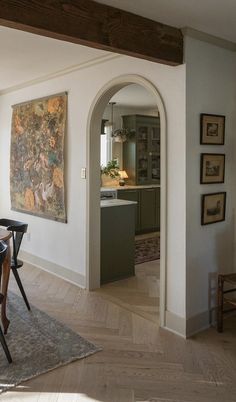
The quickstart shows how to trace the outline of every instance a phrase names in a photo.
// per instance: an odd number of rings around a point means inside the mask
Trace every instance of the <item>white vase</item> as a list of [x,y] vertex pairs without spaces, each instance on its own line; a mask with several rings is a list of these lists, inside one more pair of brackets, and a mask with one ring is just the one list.
[[126,141],[126,136],[121,136],[123,137],[119,136],[115,136],[117,137],[112,137],[114,138],[114,142],[120,142],[121,143]]

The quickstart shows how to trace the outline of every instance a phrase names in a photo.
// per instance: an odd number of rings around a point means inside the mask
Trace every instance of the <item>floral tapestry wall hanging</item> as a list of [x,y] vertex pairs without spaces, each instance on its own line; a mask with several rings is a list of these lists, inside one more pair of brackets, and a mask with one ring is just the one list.
[[64,139],[66,127],[67,103],[67,94],[63,93],[48,97],[34,100],[13,106],[11,142],[10,171],[10,180],[11,208],[14,210],[39,216],[45,218],[62,222],[66,222],[64,180]]

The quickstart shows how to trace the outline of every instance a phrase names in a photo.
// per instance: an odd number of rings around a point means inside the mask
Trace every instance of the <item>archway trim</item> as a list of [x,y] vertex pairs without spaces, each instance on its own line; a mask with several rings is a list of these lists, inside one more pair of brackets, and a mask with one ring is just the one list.
[[87,208],[86,221],[87,225],[86,252],[86,287],[91,290],[100,287],[100,173],[100,141],[100,129],[102,116],[105,108],[112,96],[121,89],[131,84],[139,84],[153,94],[155,98],[160,117],[161,137],[161,187],[160,230],[160,257],[160,326],[165,327],[166,296],[167,282],[166,268],[167,254],[167,124],[165,107],[161,96],[157,88],[147,79],[139,75],[123,75],[113,79],[102,87],[96,96],[90,108],[87,126],[87,201],[88,199]]

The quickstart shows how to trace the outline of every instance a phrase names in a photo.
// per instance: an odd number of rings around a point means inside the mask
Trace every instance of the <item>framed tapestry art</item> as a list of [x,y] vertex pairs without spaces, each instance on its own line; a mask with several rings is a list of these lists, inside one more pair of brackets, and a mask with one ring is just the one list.
[[202,195],[202,209],[201,224],[204,225],[210,224],[223,221],[225,220],[226,198],[226,192],[220,192],[218,193],[206,194]]
[[202,114],[201,115],[201,119],[200,123],[201,125],[201,129],[200,144],[205,145],[223,145],[224,143],[225,127],[225,116],[220,115]]
[[225,155],[223,154],[207,154],[203,153],[205,154],[201,154],[201,164],[200,183],[203,184],[224,183],[225,161]]
[[12,121],[11,144],[10,169],[10,180],[11,208],[14,210],[39,216],[45,218],[62,222],[66,222],[64,179],[64,139],[66,127],[67,103],[67,93],[62,93],[48,97],[34,100],[13,106]]

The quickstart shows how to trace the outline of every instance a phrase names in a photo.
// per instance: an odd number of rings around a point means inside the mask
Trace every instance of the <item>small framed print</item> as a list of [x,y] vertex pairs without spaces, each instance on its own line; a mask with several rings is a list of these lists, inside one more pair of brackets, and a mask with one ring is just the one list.
[[210,224],[223,221],[225,220],[226,200],[226,192],[221,192],[217,193],[207,194],[202,195],[202,205],[201,220],[201,224],[204,225]]
[[210,153],[210,154],[203,153],[202,155],[201,153],[201,162],[200,183],[203,184],[224,183],[225,165],[225,154],[214,154]]
[[205,145],[224,145],[225,131],[225,116],[219,115],[205,114],[201,114],[200,121],[201,127],[200,144]]

